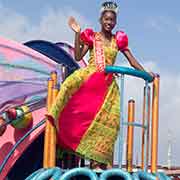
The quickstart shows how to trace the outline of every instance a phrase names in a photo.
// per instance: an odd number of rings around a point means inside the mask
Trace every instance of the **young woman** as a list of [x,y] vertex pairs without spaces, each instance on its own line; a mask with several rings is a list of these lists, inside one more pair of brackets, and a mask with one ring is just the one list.
[[76,71],[65,80],[57,97],[56,101],[53,105],[50,112],[49,117],[52,117],[55,122],[57,129],[58,142],[60,146],[77,154],[82,157],[104,164],[112,164],[114,144],[116,139],[119,128],[119,115],[120,113],[119,90],[113,74],[107,74],[103,71],[106,65],[113,65],[115,61],[118,52],[122,52],[130,63],[130,65],[136,69],[144,70],[142,66],[137,61],[133,56],[128,48],[128,37],[124,32],[120,31],[113,35],[112,31],[116,24],[117,14],[117,4],[110,2],[106,2],[102,4],[100,21],[101,27],[100,32],[95,32],[91,29],[87,29],[82,32],[80,26],[72,16],[69,20],[69,26],[75,33],[75,57],[77,61],[81,60],[89,49],[90,54],[89,63],[87,67]]

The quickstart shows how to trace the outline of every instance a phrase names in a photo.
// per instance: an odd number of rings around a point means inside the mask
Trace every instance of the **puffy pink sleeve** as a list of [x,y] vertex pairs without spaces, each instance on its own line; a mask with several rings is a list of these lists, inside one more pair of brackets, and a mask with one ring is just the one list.
[[81,31],[80,39],[91,48],[93,47],[94,33],[95,32],[91,29],[88,28],[86,29],[82,32]]
[[117,45],[119,50],[122,51],[129,49],[128,48],[128,36],[122,31],[117,31],[115,36]]

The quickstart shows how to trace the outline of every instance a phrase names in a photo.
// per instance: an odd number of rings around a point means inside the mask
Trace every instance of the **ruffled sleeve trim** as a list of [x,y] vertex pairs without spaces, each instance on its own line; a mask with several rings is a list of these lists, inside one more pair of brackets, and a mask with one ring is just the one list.
[[83,43],[87,44],[91,49],[93,47],[94,35],[95,34],[93,30],[89,28],[85,29],[82,33],[81,31],[80,39],[84,42]]
[[123,51],[128,50],[128,37],[126,33],[122,31],[117,31],[115,37],[117,45],[119,50],[123,52]]

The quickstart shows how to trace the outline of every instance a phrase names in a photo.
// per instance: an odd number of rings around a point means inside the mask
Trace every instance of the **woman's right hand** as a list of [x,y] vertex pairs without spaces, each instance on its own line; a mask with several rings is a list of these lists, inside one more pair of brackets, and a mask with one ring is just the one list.
[[68,21],[68,24],[72,30],[76,33],[79,33],[81,30],[80,26],[77,22],[74,17],[71,16]]

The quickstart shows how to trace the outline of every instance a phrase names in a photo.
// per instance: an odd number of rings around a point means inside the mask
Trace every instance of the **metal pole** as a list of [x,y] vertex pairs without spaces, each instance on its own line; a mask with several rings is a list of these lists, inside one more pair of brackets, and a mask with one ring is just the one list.
[[154,79],[153,84],[153,92],[152,109],[152,122],[151,139],[151,171],[152,173],[156,173],[157,171],[157,167],[158,151],[158,132],[159,110],[159,84],[160,78],[158,74]]
[[[55,167],[56,159],[56,133],[55,128],[47,119],[46,123],[45,132],[44,149],[44,154],[43,167],[46,168]],[[47,106],[47,110],[49,113],[52,104],[54,100],[55,94],[55,92],[53,92],[53,88],[56,86],[57,82],[57,74],[56,72],[52,72],[51,74],[51,78],[48,82],[48,89]]]
[[126,162],[127,170],[128,172],[132,172],[133,168],[133,143],[134,139],[133,141],[134,135],[134,126],[130,124],[133,124],[134,123],[135,111],[135,101],[133,100],[129,100],[128,105],[128,124],[129,122],[127,133],[127,153],[126,155],[127,159],[126,157],[127,164]]
[[123,132],[124,116],[124,109],[123,111],[124,107],[124,76],[122,73],[121,78],[119,81],[120,93],[120,127],[118,139],[119,141],[119,151],[118,156],[119,168],[122,168],[122,163],[123,147]]
[[147,171],[149,159],[149,134],[150,118],[150,87],[148,86],[148,82],[146,82],[146,84],[144,88],[144,92],[143,109],[143,113],[142,130],[142,147],[141,158],[142,162],[141,167],[146,171]]
[[148,137],[149,122],[148,124],[149,118],[149,101],[148,94],[149,92],[148,81],[146,81],[145,86],[145,110],[144,119],[145,117],[144,124],[144,128],[145,126],[144,131],[145,129],[144,134],[144,171],[147,171],[148,169],[148,156],[147,158],[148,152],[148,140],[149,142]]
[[66,78],[67,74],[67,70],[66,66],[62,64],[61,67],[61,74],[62,80],[61,78],[62,82],[60,83],[63,83]]

